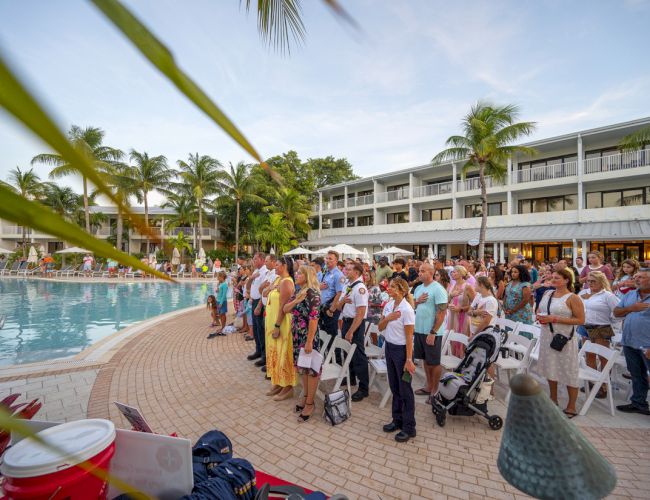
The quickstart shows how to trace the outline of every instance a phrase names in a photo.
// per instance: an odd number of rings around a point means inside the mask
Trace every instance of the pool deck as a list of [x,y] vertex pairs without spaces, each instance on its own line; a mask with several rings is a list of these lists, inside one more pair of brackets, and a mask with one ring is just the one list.
[[[269,386],[261,372],[245,359],[254,346],[239,334],[207,340],[209,318],[182,310],[173,316],[143,325],[135,333],[121,338],[112,336],[102,342],[113,343],[101,356],[92,357],[92,349],[78,366],[73,363],[49,363],[46,371],[33,367],[25,373],[0,371],[0,394],[18,392],[43,399],[44,407],[36,418],[63,421],[87,417],[109,418],[122,428],[129,427],[112,402],[120,401],[140,408],[154,430],[161,433],[175,432],[194,441],[205,431],[216,428],[225,432],[233,442],[235,455],[246,458],[266,472],[327,493],[343,492],[351,498],[509,498],[528,498],[504,482],[496,467],[501,431],[492,431],[477,417],[449,417],[444,428],[439,428],[423,398],[418,398],[416,413],[418,436],[407,444],[399,444],[381,430],[381,425],[390,421],[390,406],[378,409],[379,394],[375,393],[361,403],[353,403],[351,420],[334,428],[321,419],[322,403],[317,401],[316,417],[306,423],[298,423],[292,409],[296,400],[273,402],[264,395]],[[650,471],[648,445],[650,441],[650,417],[638,415],[610,415],[602,402],[597,400],[586,417],[577,417],[574,421],[593,444],[617,469],[618,485],[611,498],[647,498],[650,487]],[[490,411],[505,416],[505,407],[502,403],[504,390],[500,388]],[[97,353],[103,349],[100,342],[93,350]]]

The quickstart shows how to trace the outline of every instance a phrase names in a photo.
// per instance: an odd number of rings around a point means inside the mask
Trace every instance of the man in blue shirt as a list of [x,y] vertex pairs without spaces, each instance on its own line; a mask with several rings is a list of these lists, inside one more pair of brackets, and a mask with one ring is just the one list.
[[338,322],[340,311],[338,308],[338,302],[344,289],[345,277],[337,265],[339,257],[337,251],[329,251],[326,256],[325,260],[326,264],[326,269],[320,284],[321,300],[320,328],[326,332],[331,336],[330,343],[330,347],[338,333]]
[[648,379],[648,370],[650,370],[650,267],[645,267],[640,269],[634,278],[637,288],[624,295],[619,304],[614,310],[614,315],[621,318],[625,318],[623,328],[622,344],[627,366],[632,378],[632,395],[630,404],[616,406],[618,410],[627,413],[639,413],[645,415],[650,415],[650,411],[647,399],[649,386]]
[[446,290],[437,282],[433,279],[435,271],[431,264],[425,263],[420,266],[418,278],[421,283],[414,292],[415,314],[414,357],[423,360],[426,377],[426,386],[415,391],[415,395],[434,395],[437,391],[442,369],[440,364],[441,358],[442,338],[444,334],[444,323],[448,302],[448,296]]

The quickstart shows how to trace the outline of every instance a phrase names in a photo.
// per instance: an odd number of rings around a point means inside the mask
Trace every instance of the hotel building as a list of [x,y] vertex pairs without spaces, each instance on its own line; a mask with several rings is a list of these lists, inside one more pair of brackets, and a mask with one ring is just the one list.
[[[650,259],[650,144],[638,150],[624,153],[617,146],[625,136],[650,125],[650,117],[526,143],[538,152],[534,157],[516,156],[507,161],[507,178],[501,183],[487,176],[488,206],[486,254],[504,262],[519,254],[538,261],[562,258],[572,259],[591,250],[600,250],[607,259],[619,264],[623,258]],[[312,216],[318,228],[311,232],[305,245],[315,249],[344,242],[372,253],[393,244],[412,251],[420,258],[426,257],[430,245],[438,258],[475,255],[480,228],[481,203],[477,170],[462,176],[462,162],[450,162],[435,166],[429,164],[324,187],[319,190],[319,204],[313,208]]]

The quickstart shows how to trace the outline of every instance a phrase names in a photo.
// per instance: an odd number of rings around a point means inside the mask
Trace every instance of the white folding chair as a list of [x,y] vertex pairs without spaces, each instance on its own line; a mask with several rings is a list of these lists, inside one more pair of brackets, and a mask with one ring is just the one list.
[[[380,408],[384,408],[391,396],[390,388],[387,376],[387,368],[385,356],[385,341],[381,349],[382,350],[381,357],[369,360],[370,377],[369,381],[369,385],[371,389],[376,382],[377,388],[382,396],[379,405]],[[382,382],[379,381],[378,377],[381,377]]]
[[[350,377],[349,366],[357,345],[351,344],[341,337],[336,337],[331,347],[323,364],[321,376],[319,382],[319,388],[322,381],[335,380],[335,383],[332,392],[339,390],[343,379],[346,378],[348,391],[348,402],[350,409],[352,404],[350,386],[349,387]],[[334,354],[338,348],[345,352],[343,359],[342,364],[336,363]],[[316,392],[317,396],[324,400],[324,395],[318,387]]]
[[321,343],[321,352],[320,350],[321,355],[325,357],[326,359],[329,349],[329,344],[331,337],[326,331],[321,329],[319,332],[318,336]]
[[518,326],[516,332],[517,335],[530,339],[535,339],[536,341],[532,351],[530,352],[530,356],[531,364],[534,360],[536,362],[539,358],[540,341],[541,331],[540,327],[537,325],[530,325],[522,323],[518,323]]
[[501,317],[496,317],[495,322],[496,326],[501,330],[506,331],[510,336],[512,333],[516,333],[520,323]]
[[[585,394],[588,394],[587,398],[579,413],[581,416],[585,415],[603,384],[607,384],[607,395],[609,402],[611,415],[615,416],[615,411],[610,377],[610,373],[614,365],[619,354],[617,350],[611,349],[591,342],[587,340],[583,345],[579,353],[579,360],[580,364],[579,373],[579,379],[584,381]],[[601,372],[586,365],[586,353],[592,353],[596,355],[607,359],[605,366],[601,366]],[[590,392],[589,390],[589,382],[594,383]]]
[[511,380],[510,372],[515,371],[518,373],[527,372],[530,366],[531,360],[531,354],[537,343],[537,338],[530,339],[522,335],[517,333],[510,334],[506,342],[502,347],[507,350],[509,356],[505,358],[501,355],[497,358],[496,365],[498,369],[506,371],[509,382]]
[[378,337],[380,334],[377,324],[369,324],[365,336],[364,343],[365,347],[365,351],[367,358],[371,359],[384,357],[384,352],[383,348],[376,345],[372,343],[372,333],[376,333]]
[[449,331],[444,341],[442,349],[441,364],[445,369],[450,370],[456,369],[462,360],[463,359],[451,354],[451,342],[455,341],[461,343],[466,347],[469,342],[469,337],[463,334],[453,331]]

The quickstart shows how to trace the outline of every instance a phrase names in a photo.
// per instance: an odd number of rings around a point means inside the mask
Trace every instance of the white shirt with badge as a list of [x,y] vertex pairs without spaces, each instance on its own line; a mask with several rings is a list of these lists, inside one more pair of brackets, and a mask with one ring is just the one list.
[[396,309],[395,306],[395,301],[391,300],[384,306],[383,315],[385,317],[395,311],[400,311],[400,318],[388,322],[383,334],[386,341],[394,345],[406,345],[406,340],[405,325],[415,325],[415,312],[413,308],[406,299],[402,299]]
[[268,270],[264,264],[258,269],[254,272],[258,273],[257,277],[253,280],[251,285],[250,296],[252,300],[257,300],[261,298],[261,294],[259,288],[263,282],[268,272]]
[[343,300],[349,296],[352,300],[350,303],[346,303],[343,308],[341,314],[343,318],[355,318],[358,307],[367,307],[363,318],[367,318],[368,308],[368,297],[369,295],[365,283],[364,285],[360,278],[355,281],[359,281],[350,292],[347,291],[355,282],[349,283],[345,289],[345,295],[340,299]]
[[[273,284],[276,278],[276,273],[275,269],[273,269],[266,273],[265,277],[263,281],[264,282],[268,282],[269,286],[265,289],[265,292],[270,289],[270,288]],[[268,293],[267,296],[262,296],[262,302],[264,306],[266,306],[268,301]]]

